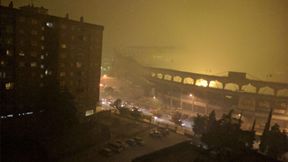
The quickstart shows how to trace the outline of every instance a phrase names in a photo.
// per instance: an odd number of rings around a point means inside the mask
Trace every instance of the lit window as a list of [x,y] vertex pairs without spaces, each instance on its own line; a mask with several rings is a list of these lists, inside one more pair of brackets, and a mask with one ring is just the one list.
[[6,55],[8,56],[12,56],[12,54],[10,50],[6,50]]
[[6,63],[2,60],[1,59],[0,63],[3,67],[5,64]]
[[43,32],[45,29],[45,27],[42,26],[41,29]]
[[20,51],[19,54],[19,56],[25,56],[24,52],[22,51]]
[[5,82],[5,86],[6,90],[10,90],[13,89],[14,84],[10,82],[6,83]]
[[30,66],[33,67],[37,67],[37,63],[35,62],[31,62]]
[[83,65],[79,62],[76,62],[76,67],[79,68]]
[[61,44],[61,48],[65,48],[64,49],[67,47],[66,44]]
[[43,36],[41,36],[41,40],[45,40],[45,37]]
[[41,79],[45,77],[44,76],[42,73],[40,76]]
[[42,45],[41,48],[43,50],[46,48]]
[[48,70],[45,70],[45,75],[48,75]]
[[40,66],[41,69],[44,69],[44,65],[42,63]]
[[44,59],[44,55],[41,55],[40,58],[41,59],[43,60]]
[[50,28],[54,27],[53,26],[53,23],[51,22],[46,22],[46,26]]
[[4,72],[0,72],[0,78],[4,78],[2,79],[6,78],[6,73]]

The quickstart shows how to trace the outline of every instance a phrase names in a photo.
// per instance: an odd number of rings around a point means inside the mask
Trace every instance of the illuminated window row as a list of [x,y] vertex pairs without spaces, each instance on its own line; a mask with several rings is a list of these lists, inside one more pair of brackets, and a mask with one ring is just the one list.
[[12,90],[14,87],[14,83],[12,82],[9,82],[5,83],[5,89],[8,90]]
[[1,79],[5,79],[6,77],[6,72],[0,72],[0,77]]

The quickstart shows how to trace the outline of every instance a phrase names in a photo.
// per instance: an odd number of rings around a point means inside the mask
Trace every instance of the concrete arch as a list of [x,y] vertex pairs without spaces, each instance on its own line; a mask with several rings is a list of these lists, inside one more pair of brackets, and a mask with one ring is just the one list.
[[208,81],[204,79],[197,79],[195,84],[196,86],[207,87],[208,85]]
[[194,84],[194,79],[193,79],[189,77],[185,78],[184,77],[183,83],[186,84]]
[[278,90],[277,95],[278,96],[284,97],[288,97],[288,89],[287,88],[285,89]]
[[174,82],[182,82],[182,77],[178,76],[174,76],[173,79]]
[[241,91],[252,93],[257,93],[257,88],[249,83],[250,84],[244,85],[242,86]]
[[170,80],[171,81],[172,80],[172,76],[168,74],[165,74],[164,76],[164,80]]
[[239,91],[239,85],[238,85],[235,83],[226,83],[224,89],[226,90],[235,91]]
[[223,89],[223,83],[217,80],[212,80],[211,82],[210,80],[209,86],[210,88],[214,88]]
[[152,72],[151,75],[153,77],[157,76],[156,75],[156,73]]
[[163,78],[163,74],[162,73],[158,73],[157,76],[157,78],[162,79]]
[[261,87],[259,90],[259,94],[270,95],[274,95],[275,94],[275,90],[272,88],[267,86],[265,87]]

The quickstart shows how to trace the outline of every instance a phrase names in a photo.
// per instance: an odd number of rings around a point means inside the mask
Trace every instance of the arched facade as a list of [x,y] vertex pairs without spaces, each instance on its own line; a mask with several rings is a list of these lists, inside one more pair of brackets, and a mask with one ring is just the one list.
[[223,89],[223,83],[219,82],[221,81],[216,80],[212,80],[211,82],[210,80],[209,86],[210,88],[214,88]]
[[259,89],[259,94],[270,95],[274,95],[275,91],[275,90],[270,87],[266,86],[267,87],[263,87]]
[[257,88],[254,86],[250,84],[246,84],[248,85],[243,85],[241,89],[241,91],[251,93],[257,93]]
[[227,90],[235,91],[239,91],[239,85],[238,85],[234,83],[226,83],[224,89]]
[[194,79],[193,79],[189,77],[185,78],[184,77],[183,83],[186,84],[194,84]]
[[208,85],[208,81],[204,79],[197,79],[195,84],[196,86],[207,87]]
[[182,82],[182,78],[179,76],[174,76],[173,79],[174,82]]
[[168,81],[172,80],[172,76],[168,74],[164,75],[164,80],[170,80]]

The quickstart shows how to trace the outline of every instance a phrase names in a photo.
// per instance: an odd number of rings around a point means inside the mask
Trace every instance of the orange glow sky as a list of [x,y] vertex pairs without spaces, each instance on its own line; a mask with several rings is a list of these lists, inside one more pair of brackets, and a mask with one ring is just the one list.
[[[239,71],[251,74],[253,79],[271,80],[284,82],[288,82],[288,0],[80,0],[34,0],[35,6],[43,6],[49,9],[50,14],[59,16],[63,16],[68,12],[71,18],[78,20],[80,16],[84,15],[84,21],[92,23],[104,25],[105,29],[104,33],[103,56],[111,54],[115,48],[138,47],[173,47],[173,50],[168,50],[160,53],[165,56],[165,61],[154,62],[155,66],[159,66],[187,71],[210,74],[219,74],[226,71]],[[15,0],[14,3],[16,7],[29,3],[29,0]],[[9,1],[7,0],[2,0],[2,4],[7,6]],[[268,78],[267,74],[273,75]]]

